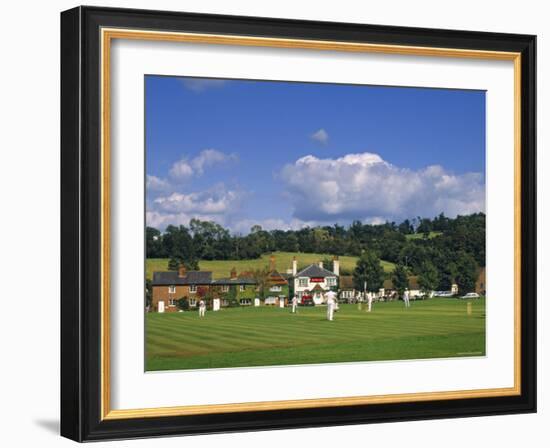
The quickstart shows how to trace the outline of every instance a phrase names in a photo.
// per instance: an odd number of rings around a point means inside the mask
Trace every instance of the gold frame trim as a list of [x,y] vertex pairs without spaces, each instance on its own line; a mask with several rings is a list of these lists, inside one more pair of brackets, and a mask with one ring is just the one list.
[[[101,262],[101,376],[101,420],[178,416],[238,412],[293,409],[439,400],[512,396],[521,394],[521,200],[521,53],[462,49],[344,42],[205,34],[149,31],[129,29],[101,28],[101,183]],[[514,61],[514,277],[515,283],[514,294],[514,387],[504,388],[365,396],[255,402],[114,410],[110,408],[110,267],[110,63],[111,43],[113,39],[123,39],[264,47],[392,54],[420,56],[451,57],[478,59],[505,60]]]

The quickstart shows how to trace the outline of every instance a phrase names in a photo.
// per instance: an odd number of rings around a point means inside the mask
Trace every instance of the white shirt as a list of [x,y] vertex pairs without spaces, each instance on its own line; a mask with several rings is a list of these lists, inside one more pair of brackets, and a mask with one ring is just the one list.
[[335,301],[335,293],[332,291],[330,291],[326,293],[327,300],[327,304],[330,305],[334,305]]

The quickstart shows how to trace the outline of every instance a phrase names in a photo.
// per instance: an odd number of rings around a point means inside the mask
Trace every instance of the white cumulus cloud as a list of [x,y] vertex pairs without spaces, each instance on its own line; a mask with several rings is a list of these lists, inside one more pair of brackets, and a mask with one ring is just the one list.
[[395,220],[418,216],[434,216],[442,212],[449,216],[483,211],[485,207],[485,186],[482,174],[478,173],[454,174],[437,165],[430,166],[417,170],[397,167],[385,161],[377,154],[365,152],[333,159],[329,158],[324,159],[309,155],[285,166],[281,173],[281,178],[284,182],[287,196],[293,207],[294,218],[306,221],[329,222],[343,222],[357,219],[370,222],[378,222],[382,219]]
[[193,170],[189,163],[186,159],[181,159],[183,160],[179,160],[172,165],[169,172],[171,177],[180,180],[185,180],[191,178],[193,175]]
[[239,190],[226,188],[225,184],[218,184],[206,190],[191,192],[174,192],[160,196],[148,202],[146,217],[147,225],[162,228],[169,224],[180,225],[187,225],[192,218],[216,222],[222,225],[227,225],[240,210],[241,204],[246,194]]
[[200,152],[196,157],[191,160],[191,165],[198,174],[201,175],[203,174],[205,169],[214,165],[219,164],[223,164],[229,162],[235,161],[238,157],[234,154],[227,154],[222,152],[215,149],[205,149]]
[[166,180],[153,175],[146,175],[146,189],[149,191],[162,191],[168,189],[170,186],[169,182]]
[[312,134],[310,137],[314,140],[322,144],[327,144],[329,139],[329,135],[325,129],[321,128]]
[[241,194],[237,191],[225,189],[224,185],[218,185],[204,191],[185,193],[175,192],[167,196],[163,196],[156,198],[153,202],[157,210],[169,212],[179,212],[205,214],[222,214],[226,213],[237,206],[241,198]]
[[169,173],[171,177],[177,180],[186,180],[194,176],[201,176],[207,168],[237,160],[237,156],[234,154],[227,154],[221,151],[214,149],[204,149],[195,157],[190,159],[184,158],[175,162],[170,169]]

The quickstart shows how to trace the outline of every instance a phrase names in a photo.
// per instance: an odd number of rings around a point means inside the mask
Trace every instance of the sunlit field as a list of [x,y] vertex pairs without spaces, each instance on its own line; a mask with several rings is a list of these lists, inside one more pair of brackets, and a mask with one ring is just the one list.
[[[374,304],[372,313],[368,313],[364,304],[361,310],[357,305],[341,305],[332,322],[326,321],[326,307],[299,307],[298,314],[292,315],[289,308],[261,307],[226,308],[216,312],[208,311],[205,318],[200,319],[197,311],[158,314],[146,313],[146,370],[169,370],[346,362],[476,356],[485,356],[485,299],[464,300],[452,298],[434,298],[429,300],[412,302],[407,310],[401,301]],[[472,314],[467,314],[469,302]]]

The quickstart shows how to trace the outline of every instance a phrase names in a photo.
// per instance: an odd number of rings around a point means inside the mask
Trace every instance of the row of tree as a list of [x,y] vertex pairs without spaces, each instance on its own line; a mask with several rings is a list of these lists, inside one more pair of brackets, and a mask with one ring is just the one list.
[[393,281],[393,287],[401,298],[405,289],[409,287],[409,276],[416,273],[420,289],[426,293],[436,290],[450,290],[453,283],[457,284],[460,294],[474,291],[479,272],[479,266],[473,256],[465,252],[458,252],[452,261],[447,260],[446,264],[438,265],[431,261],[425,261],[413,271],[412,269],[402,263],[398,263],[391,274],[384,273],[380,258],[375,251],[364,252],[359,259],[353,272],[354,287],[361,291],[366,290],[372,292],[376,292],[383,287],[384,281],[389,278]]
[[361,256],[360,263],[356,269],[365,270],[367,265],[372,266],[373,281],[367,283],[374,288],[382,282],[384,276],[379,263],[375,264],[372,257],[396,263],[398,279],[403,270],[409,275],[416,275],[424,285],[437,285],[433,289],[448,290],[455,281],[463,290],[472,289],[479,267],[485,266],[485,214],[478,213],[449,219],[442,214],[433,219],[419,218],[411,221],[407,220],[400,223],[367,224],[357,221],[348,226],[335,225],[331,226],[307,227],[297,230],[264,230],[258,225],[252,227],[248,235],[235,235],[217,223],[193,219],[188,226],[168,226],[163,233],[152,227],[146,228],[146,249],[148,258],[170,258],[169,269],[176,270],[181,263],[189,269],[198,269],[199,260],[255,259],[264,254],[276,251],[313,253],[327,253],[338,255]]

